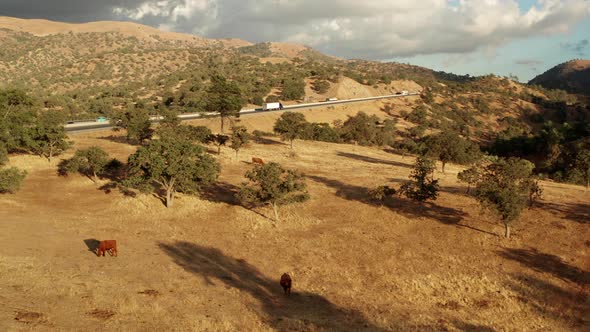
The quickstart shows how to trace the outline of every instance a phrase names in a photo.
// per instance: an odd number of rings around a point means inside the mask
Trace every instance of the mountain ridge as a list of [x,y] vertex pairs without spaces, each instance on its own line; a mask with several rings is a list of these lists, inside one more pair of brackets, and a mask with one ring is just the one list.
[[537,76],[530,81],[529,84],[539,85],[551,89],[560,89],[572,93],[579,94],[590,95],[590,60],[580,59],[574,59],[555,66],[551,68],[542,74]]

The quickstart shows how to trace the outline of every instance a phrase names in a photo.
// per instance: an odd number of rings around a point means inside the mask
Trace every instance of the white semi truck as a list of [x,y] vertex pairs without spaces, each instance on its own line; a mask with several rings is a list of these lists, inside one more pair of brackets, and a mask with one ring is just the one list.
[[270,103],[264,103],[262,109],[263,111],[274,110],[279,110],[283,109],[283,107],[282,103],[278,102],[274,102]]

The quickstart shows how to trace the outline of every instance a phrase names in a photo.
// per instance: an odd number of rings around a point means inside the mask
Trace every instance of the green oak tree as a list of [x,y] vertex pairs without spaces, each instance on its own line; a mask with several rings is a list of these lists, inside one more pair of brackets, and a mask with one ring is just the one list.
[[245,176],[250,182],[243,183],[238,194],[238,199],[245,204],[270,204],[273,209],[276,221],[279,221],[278,207],[284,205],[296,202],[306,201],[309,197],[304,180],[303,175],[293,170],[286,170],[277,163],[272,162],[264,165],[256,165],[253,169],[246,172]]
[[291,148],[293,148],[293,142],[296,138],[300,138],[306,128],[308,124],[305,117],[302,113],[289,112],[284,112],[275,122],[273,129],[275,133],[279,134],[282,140],[289,140]]
[[230,129],[232,130],[232,135],[230,141],[230,147],[235,151],[236,157],[236,161],[238,158],[238,154],[240,149],[247,144],[248,144],[251,138],[251,135],[244,126],[234,126]]
[[526,206],[531,194],[534,190],[532,178],[532,172],[534,165],[529,161],[517,158],[510,158],[508,159],[501,159],[488,165],[484,168],[476,188],[475,196],[483,208],[491,211],[499,217],[505,227],[505,237],[509,239],[511,232],[511,226],[515,220],[517,220],[523,210]]
[[239,87],[234,81],[228,81],[225,77],[218,75],[212,77],[210,86],[207,91],[207,99],[206,110],[210,112],[219,112],[221,121],[221,132],[224,133],[224,124],[226,118],[233,117],[239,117],[241,108],[245,105],[245,102]]
[[128,177],[123,184],[138,188],[144,191],[156,191],[161,188],[166,192],[165,203],[168,208],[173,206],[175,192],[180,192],[192,194],[198,193],[204,185],[211,183],[217,179],[221,167],[214,158],[205,153],[204,149],[188,140],[164,138],[150,141],[148,145],[139,148],[128,160]]

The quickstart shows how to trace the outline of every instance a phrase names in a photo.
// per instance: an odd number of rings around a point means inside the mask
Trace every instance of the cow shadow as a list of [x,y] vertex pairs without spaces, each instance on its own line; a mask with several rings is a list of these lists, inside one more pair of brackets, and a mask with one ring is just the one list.
[[406,168],[410,168],[413,166],[410,164],[388,160],[375,158],[361,155],[352,153],[338,151],[336,156],[344,157],[364,162],[376,164],[381,164],[398,167]]
[[86,239],[82,241],[87,245],[88,251],[89,251],[93,253],[98,256],[98,251],[100,243],[100,241],[96,239],[92,238],[93,239]]
[[233,288],[246,293],[256,299],[260,304],[260,308],[253,308],[262,319],[276,330],[291,330],[294,322],[303,330],[352,331],[362,330],[367,331],[385,331],[395,327],[382,328],[373,324],[359,311],[341,307],[331,302],[323,296],[302,290],[297,290],[297,282],[295,278],[293,293],[288,297],[284,295],[278,278],[275,280],[263,274],[254,266],[242,259],[237,259],[226,255],[219,249],[186,242],[175,242],[173,243],[160,243],[159,247],[177,264],[187,271],[203,278],[208,285],[222,285],[228,288]]

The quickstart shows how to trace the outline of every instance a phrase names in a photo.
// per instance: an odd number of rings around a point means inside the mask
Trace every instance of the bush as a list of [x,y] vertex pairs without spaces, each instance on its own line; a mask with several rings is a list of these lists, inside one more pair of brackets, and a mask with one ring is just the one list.
[[341,141],[340,139],[338,131],[330,126],[328,123],[309,123],[305,128],[302,134],[301,138],[307,140],[330,142],[336,143]]
[[419,156],[416,161],[410,176],[410,181],[404,183],[401,187],[399,191],[400,194],[408,198],[419,202],[423,202],[427,200],[436,200],[440,189],[440,187],[437,180],[433,179],[433,175],[435,167],[433,161],[423,156]]
[[27,172],[23,170],[23,172],[17,168],[13,167],[6,169],[0,170],[0,193],[10,193],[14,194],[19,190],[22,182],[26,176]]
[[383,185],[369,190],[368,193],[370,199],[372,200],[381,202],[385,200],[386,197],[391,196],[396,194],[396,190],[393,188],[389,188],[391,187]]

